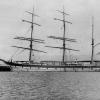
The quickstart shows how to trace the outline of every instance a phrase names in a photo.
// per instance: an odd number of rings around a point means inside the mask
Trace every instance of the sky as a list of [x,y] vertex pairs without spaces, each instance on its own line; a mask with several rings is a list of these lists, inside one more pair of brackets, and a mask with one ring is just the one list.
[[[77,40],[77,43],[72,43],[66,42],[66,47],[70,47],[71,48],[80,50],[79,52],[71,51],[66,51],[66,59],[90,59],[91,55],[91,47],[92,21],[92,16],[94,16],[94,34],[95,44],[99,43],[100,41],[100,27],[99,29],[100,23],[100,0],[0,0],[0,58],[5,59],[9,59],[13,58],[15,60],[28,60],[28,57],[29,51],[22,52],[20,49],[13,48],[10,46],[20,46],[27,47],[29,46],[29,42],[25,42],[12,39],[17,36],[22,36],[29,37],[30,35],[30,24],[22,22],[22,19],[29,20],[31,20],[31,16],[25,11],[29,11],[31,12],[34,6],[35,14],[36,14],[40,16],[41,17],[35,17],[33,20],[41,25],[41,27],[35,26],[34,29],[33,37],[38,38],[44,39],[45,40],[45,44],[40,44],[34,43],[33,47],[39,50],[42,50],[47,52],[46,54],[42,53],[38,53],[34,52],[33,60],[62,60],[62,51],[58,49],[47,48],[45,47],[46,45],[53,46],[62,46],[62,41],[55,40],[47,38],[47,37],[51,35],[56,36],[63,36],[63,31],[62,22],[56,21],[55,22],[54,18],[58,18],[62,19],[62,17],[61,13],[60,13],[55,10],[60,10],[62,11],[64,5],[65,12],[70,14],[70,16],[66,16],[66,20],[72,22],[72,24],[70,25],[66,24],[66,38],[73,38]],[[100,55],[97,55],[98,52],[100,52],[100,47],[99,45],[95,47],[94,55],[94,59],[100,59]]]

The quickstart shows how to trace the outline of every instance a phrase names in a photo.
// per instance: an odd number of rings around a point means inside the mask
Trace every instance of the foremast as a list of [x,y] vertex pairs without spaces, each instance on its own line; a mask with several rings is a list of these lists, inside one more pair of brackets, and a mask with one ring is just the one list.
[[[29,61],[31,64],[32,60],[32,48],[33,50],[32,46],[33,47],[32,45],[33,41],[32,43],[33,33],[33,28],[34,28],[32,23],[31,25],[31,39],[30,44],[30,48]],[[29,13],[32,15],[32,22],[33,24],[33,19],[34,15],[33,16],[34,12],[34,7],[33,9],[33,13]]]
[[33,51],[41,52],[46,53],[46,52],[39,50],[33,49],[33,42],[42,43],[44,43],[44,40],[38,39],[33,38],[34,29],[34,25],[38,26],[42,26],[34,22],[34,17],[40,17],[38,15],[34,14],[34,7],[32,12],[26,11],[27,13],[31,15],[32,19],[31,21],[25,20],[21,20],[24,22],[30,23],[31,25],[31,37],[30,38],[22,37],[16,37],[13,39],[25,40],[30,42],[29,48],[25,47],[14,46],[12,47],[20,48],[25,50],[29,50],[29,63],[32,63],[33,62],[32,58],[33,54]]

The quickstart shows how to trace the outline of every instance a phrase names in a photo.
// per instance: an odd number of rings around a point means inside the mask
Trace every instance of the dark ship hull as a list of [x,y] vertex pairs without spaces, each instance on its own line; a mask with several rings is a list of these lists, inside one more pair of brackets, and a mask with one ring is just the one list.
[[12,68],[11,67],[6,65],[4,66],[0,65],[0,71],[12,71]]
[[76,64],[72,64],[58,65],[49,64],[51,65],[46,64],[44,64],[40,63],[36,64],[32,63],[34,64],[22,63],[18,63],[10,61],[6,61],[2,59],[0,59],[2,61],[9,66],[0,66],[0,71],[13,71],[13,68],[18,67],[26,68],[24,67],[29,68],[39,68],[41,71],[41,68],[44,68],[48,69],[49,72],[49,68],[54,68],[56,70],[59,68],[63,68],[64,70],[62,71],[69,71],[69,69],[73,69],[70,71],[98,71],[99,70],[100,72],[100,66],[92,65],[88,65]]

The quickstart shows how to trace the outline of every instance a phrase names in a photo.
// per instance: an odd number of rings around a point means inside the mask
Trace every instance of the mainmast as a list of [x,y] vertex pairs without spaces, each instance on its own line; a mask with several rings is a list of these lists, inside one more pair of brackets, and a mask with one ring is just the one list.
[[92,16],[92,45],[91,43],[92,47],[92,51],[91,60],[91,64],[93,64],[94,56],[94,18]]
[[[46,46],[47,47],[54,48],[58,48],[63,50],[62,59],[62,64],[65,65],[65,52],[66,50],[79,51],[79,50],[72,49],[70,48],[66,48],[66,41],[72,42],[76,42],[76,40],[74,39],[66,38],[65,34],[66,32],[66,23],[69,24],[73,24],[70,22],[65,20],[65,16],[67,15],[68,16],[70,14],[65,13],[64,8],[63,6],[63,11],[56,10],[59,12],[63,15],[63,19],[54,18],[54,20],[57,20],[63,22],[63,37],[49,36],[49,38],[57,39],[62,40],[63,44],[62,47],[58,47]],[[65,69],[64,70],[65,72]]]
[[73,24],[70,22],[66,22],[65,19],[65,15],[69,15],[70,14],[66,14],[64,10],[64,6],[63,8],[63,33],[64,31],[63,36],[63,54],[62,61],[64,64],[65,60],[65,47],[66,49],[65,39],[66,27],[66,23],[68,23]]

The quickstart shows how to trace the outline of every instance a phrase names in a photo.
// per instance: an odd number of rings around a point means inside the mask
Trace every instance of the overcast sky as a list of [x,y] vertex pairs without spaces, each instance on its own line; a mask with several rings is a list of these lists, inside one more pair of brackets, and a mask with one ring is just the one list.
[[[12,58],[18,60],[19,58],[23,60],[23,59],[27,60],[28,58],[28,51],[21,53],[20,52],[22,51],[17,49],[10,46],[14,45],[26,47],[29,46],[29,43],[21,41],[16,40],[12,39],[16,36],[24,36],[29,37],[30,35],[30,24],[24,23],[20,20],[24,19],[31,20],[31,16],[24,11],[32,11],[33,5],[35,9],[35,13],[39,15],[41,17],[34,18],[34,21],[42,25],[39,27],[35,26],[34,30],[34,34],[33,36],[37,38],[45,39],[45,45],[40,45],[40,44],[34,43],[34,48],[41,50],[43,50],[47,52],[46,54],[40,53],[34,53],[35,57],[35,59],[41,59],[43,60],[59,58],[58,60],[61,60],[62,52],[61,50],[57,49],[46,48],[45,46],[46,45],[57,46],[62,46],[62,41],[55,40],[51,39],[46,38],[50,35],[59,36],[63,36],[63,32],[62,23],[58,21],[53,20],[53,18],[58,18],[62,19],[62,15],[55,10],[62,10],[64,5],[65,11],[65,12],[70,14],[70,16],[66,16],[66,20],[70,21],[74,24],[70,25],[66,25],[66,37],[73,38],[77,39],[77,43],[71,43],[67,42],[65,47],[69,47],[71,48],[80,50],[80,52],[75,52],[71,51],[70,54],[72,58],[85,59],[90,59],[91,55],[91,36],[92,30],[91,23],[92,25],[91,17],[94,16],[94,32],[95,44],[99,42],[100,42],[100,0],[0,0],[0,57],[6,59],[10,59],[13,54],[15,56]],[[100,55],[96,55],[96,53],[100,52],[100,46],[95,47],[95,58],[98,59],[100,58]]]

